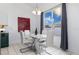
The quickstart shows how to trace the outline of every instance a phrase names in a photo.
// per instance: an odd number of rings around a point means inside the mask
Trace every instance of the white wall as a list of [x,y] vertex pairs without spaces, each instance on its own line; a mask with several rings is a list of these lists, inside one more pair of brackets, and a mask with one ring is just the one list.
[[[68,50],[76,54],[79,54],[79,4],[67,4],[67,11],[68,25],[68,43],[69,49]],[[58,4],[52,4],[54,3],[50,4],[41,4],[40,7],[43,11],[47,10],[57,5]],[[61,38],[59,37],[53,37],[55,38],[54,43],[55,46],[59,47],[59,46],[60,42],[59,44]]]
[[75,53],[75,54],[79,54],[79,4],[67,4],[67,10],[68,24],[68,36],[69,40],[68,38],[69,46],[69,51],[71,51]]
[[[32,32],[35,30],[36,26],[35,22],[36,24],[36,18],[32,13],[32,8],[30,7],[26,4],[0,4],[0,15],[3,17],[0,17],[1,20],[6,20],[3,22],[8,23],[7,31],[9,32],[9,40],[11,42],[9,42],[11,46],[11,44],[20,43],[20,34],[18,32],[18,24],[17,20],[19,20],[17,18],[21,16],[22,17],[26,17],[31,19],[31,28]],[[0,20],[0,22],[1,22],[1,21]]]
[[0,11],[0,25],[3,24],[7,25],[8,23],[7,18],[8,20],[8,15],[4,12]]

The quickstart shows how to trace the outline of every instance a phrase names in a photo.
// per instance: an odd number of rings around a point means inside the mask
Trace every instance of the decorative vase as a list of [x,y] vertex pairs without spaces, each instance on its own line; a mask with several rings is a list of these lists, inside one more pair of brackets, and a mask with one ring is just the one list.
[[35,34],[36,36],[37,34],[37,29],[36,27]]

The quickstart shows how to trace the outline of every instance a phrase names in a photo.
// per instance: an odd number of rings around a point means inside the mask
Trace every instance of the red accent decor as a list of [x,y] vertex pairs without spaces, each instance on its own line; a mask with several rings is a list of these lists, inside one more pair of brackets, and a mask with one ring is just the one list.
[[30,18],[28,18],[18,17],[18,32],[26,30],[30,30]]

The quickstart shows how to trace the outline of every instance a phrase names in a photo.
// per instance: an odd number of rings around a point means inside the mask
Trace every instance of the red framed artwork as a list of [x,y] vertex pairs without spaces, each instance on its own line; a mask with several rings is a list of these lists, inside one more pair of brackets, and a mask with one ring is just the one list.
[[18,17],[18,32],[26,30],[30,30],[30,18],[28,18]]

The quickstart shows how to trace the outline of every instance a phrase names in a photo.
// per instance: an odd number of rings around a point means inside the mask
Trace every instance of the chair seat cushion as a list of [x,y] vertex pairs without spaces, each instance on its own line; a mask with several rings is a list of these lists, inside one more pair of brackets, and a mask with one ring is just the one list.
[[33,41],[31,40],[25,40],[22,42],[27,43],[33,43]]

